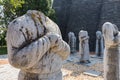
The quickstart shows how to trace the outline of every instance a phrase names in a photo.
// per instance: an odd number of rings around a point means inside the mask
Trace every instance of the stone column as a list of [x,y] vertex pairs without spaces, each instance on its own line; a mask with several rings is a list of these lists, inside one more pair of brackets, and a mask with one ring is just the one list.
[[117,26],[116,26],[113,24],[109,22],[107,22],[103,24],[102,29],[105,42],[105,46],[104,57],[104,80],[120,80],[120,34],[118,30]]
[[73,32],[69,32],[68,35],[69,42],[68,40],[68,42],[70,46],[71,52],[71,53],[75,53],[76,51],[76,38],[74,33]]
[[96,56],[101,57],[103,57],[104,49],[104,47],[103,36],[101,32],[102,31],[97,31],[96,34],[96,51],[95,49]]
[[90,61],[89,62],[90,57],[89,50],[89,42],[88,44],[89,39],[88,32],[87,31],[81,30],[79,33],[79,52],[81,56],[80,62],[82,63],[86,62],[84,63],[89,63]]
[[61,36],[61,33],[58,26],[41,12],[34,10],[29,10],[27,13],[20,17],[15,19],[8,25],[7,38],[7,43],[8,55],[9,63],[13,66],[20,69],[20,74],[19,72],[18,80],[62,80],[62,74],[61,70],[62,66],[62,61],[66,59],[69,55],[70,51],[69,45],[64,41],[63,40]]

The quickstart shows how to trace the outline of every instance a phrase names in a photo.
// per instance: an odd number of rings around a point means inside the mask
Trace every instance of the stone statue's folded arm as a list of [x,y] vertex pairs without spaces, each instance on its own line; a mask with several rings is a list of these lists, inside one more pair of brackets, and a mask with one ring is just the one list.
[[[35,40],[30,42],[29,44],[25,45],[24,44],[28,43],[29,42],[25,40],[24,36],[20,31],[14,30],[14,28],[12,29],[13,28],[8,29],[7,40],[8,54],[9,58],[8,56],[10,64],[17,68],[22,68],[24,69],[29,68],[31,67],[39,61],[46,52],[50,49],[50,44],[51,46],[49,38],[46,36],[44,36]],[[21,47],[23,45],[25,46]]]
[[82,39],[82,40],[86,40],[89,39],[89,36],[87,36]]
[[[39,62],[43,55],[49,51],[49,49],[60,56],[63,60],[67,58],[70,52],[70,49],[68,44],[64,41],[62,39],[59,35],[54,33],[55,34],[46,34],[46,35],[42,37],[32,41],[29,44],[29,40],[27,41],[25,40],[25,36],[19,31],[13,28],[9,28],[7,34],[7,42],[8,52],[9,60],[10,64],[17,68],[28,69],[32,67],[38,62]],[[27,45],[24,44],[28,43],[27,44]]]

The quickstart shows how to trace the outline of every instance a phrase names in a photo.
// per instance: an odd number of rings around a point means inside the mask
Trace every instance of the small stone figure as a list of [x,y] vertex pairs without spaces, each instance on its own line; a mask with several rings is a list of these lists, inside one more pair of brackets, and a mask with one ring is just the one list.
[[29,10],[26,14],[22,16],[17,18],[11,22],[8,26],[7,37],[7,41],[8,55],[9,63],[13,66],[20,69],[18,80],[62,80],[62,74],[61,70],[62,66],[62,61],[66,59],[68,56],[70,52],[70,49],[68,44],[64,41],[63,40],[61,36],[61,33],[57,25],[51,20],[42,13],[38,11],[34,10]]
[[90,63],[89,59],[90,59],[89,46],[89,42],[88,44],[89,39],[88,32],[83,30],[82,29],[79,33],[79,51],[81,56],[80,63]]
[[117,26],[109,22],[107,22],[103,24],[102,29],[105,42],[105,46],[104,57],[104,80],[120,80],[120,34],[118,30]]
[[73,32],[69,32],[68,34],[69,42],[68,43],[70,47],[71,53],[75,53],[76,51],[76,38],[74,33]]
[[96,52],[95,50],[96,56],[101,57],[103,57],[104,49],[103,36],[101,32],[102,31],[97,31],[96,34]]

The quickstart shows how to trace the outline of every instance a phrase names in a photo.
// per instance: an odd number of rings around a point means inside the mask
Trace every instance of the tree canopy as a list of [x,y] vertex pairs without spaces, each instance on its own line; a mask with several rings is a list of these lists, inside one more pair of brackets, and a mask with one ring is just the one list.
[[55,16],[55,12],[53,8],[52,10],[52,6],[53,0],[0,0],[0,3],[3,7],[4,18],[0,17],[2,21],[3,20],[5,23],[6,24],[7,24],[12,20],[15,18],[24,14],[28,11],[26,10],[38,10],[42,12],[47,16],[53,20],[55,21],[56,20]]

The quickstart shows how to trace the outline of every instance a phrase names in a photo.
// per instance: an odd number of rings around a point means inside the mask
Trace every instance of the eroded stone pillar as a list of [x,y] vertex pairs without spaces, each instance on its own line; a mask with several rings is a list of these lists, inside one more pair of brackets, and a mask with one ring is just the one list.
[[80,62],[83,63],[89,63],[90,61],[89,62],[90,57],[89,48],[89,42],[88,44],[89,39],[88,32],[83,30],[82,29],[79,33],[79,52],[81,56]]
[[104,49],[104,45],[103,36],[101,32],[102,31],[97,31],[96,34],[96,51],[95,49],[96,56],[101,57],[103,57]]
[[57,25],[42,13],[38,11],[34,10],[29,10],[27,13],[20,17],[14,20],[8,25],[7,38],[7,43],[8,55],[9,63],[13,66],[20,69],[18,80],[62,80],[62,74],[61,70],[62,66],[62,61],[66,59],[68,56],[70,52],[70,49],[68,44],[64,41],[63,40],[61,36],[61,33]]
[[69,32],[68,35],[68,39],[69,39],[68,43],[70,47],[71,53],[75,53],[76,51],[76,38],[74,33],[73,32]]
[[104,57],[104,80],[120,80],[120,34],[118,30],[117,26],[116,26],[113,24],[109,22],[107,22],[103,24],[102,29],[105,42],[105,46]]

